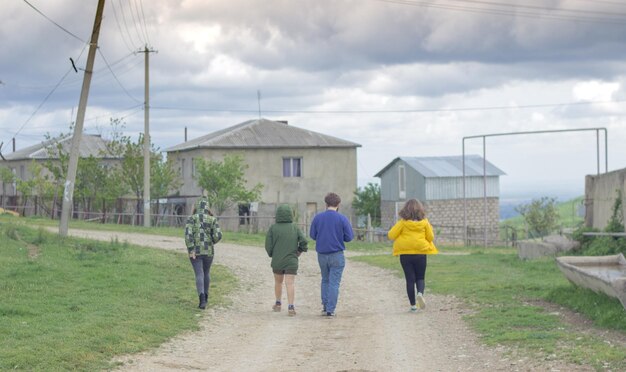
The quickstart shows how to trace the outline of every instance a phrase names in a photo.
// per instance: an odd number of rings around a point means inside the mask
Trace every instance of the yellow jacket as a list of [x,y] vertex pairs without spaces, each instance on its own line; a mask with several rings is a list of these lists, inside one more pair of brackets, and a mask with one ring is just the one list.
[[407,220],[401,219],[388,231],[388,238],[394,241],[393,246],[393,255],[396,256],[404,254],[437,254],[438,251],[433,242],[434,238],[433,230],[428,220],[425,218],[419,221]]

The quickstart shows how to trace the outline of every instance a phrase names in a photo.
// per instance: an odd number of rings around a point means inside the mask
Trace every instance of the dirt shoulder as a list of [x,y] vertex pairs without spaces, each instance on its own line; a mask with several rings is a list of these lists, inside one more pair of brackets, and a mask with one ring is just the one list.
[[[589,367],[568,364],[558,361],[534,361],[526,357],[512,357],[508,349],[484,347],[462,319],[465,310],[458,299],[449,296],[427,295],[427,309],[416,314],[409,313],[403,280],[385,270],[348,260],[341,286],[336,318],[330,319],[320,316],[319,273],[315,251],[303,254],[296,282],[296,299],[297,317],[288,317],[286,311],[275,313],[270,310],[273,300],[273,277],[265,251],[261,248],[219,243],[214,262],[228,267],[240,278],[240,287],[232,295],[232,305],[227,308],[211,309],[201,316],[201,331],[185,333],[168,341],[155,350],[119,358],[120,370],[147,371],[161,370],[262,371],[287,370],[320,371],[404,371],[414,370],[435,371],[589,371]],[[184,252],[182,239],[150,235],[70,230],[71,235],[111,241],[116,235],[119,240],[139,245]],[[193,286],[190,267],[190,286]]]

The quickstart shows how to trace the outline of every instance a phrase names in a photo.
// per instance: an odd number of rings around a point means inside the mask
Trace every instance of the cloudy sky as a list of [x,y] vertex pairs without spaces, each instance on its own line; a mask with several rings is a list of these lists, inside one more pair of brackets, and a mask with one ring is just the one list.
[[[121,118],[126,124],[125,133],[135,136],[143,130],[144,56],[135,52],[147,46],[158,53],[150,53],[150,117],[152,141],[161,149],[183,142],[185,126],[191,139],[259,116],[259,91],[261,116],[359,143],[358,168],[359,185],[378,180],[372,176],[397,156],[441,156],[462,154],[462,137],[493,133],[606,127],[608,131],[608,170],[626,168],[626,3],[615,0],[258,0],[106,0],[84,132],[108,134],[110,118]],[[0,20],[0,138],[4,152],[11,151],[10,140],[15,137],[18,149],[42,140],[44,133],[66,133],[76,113],[97,0],[4,0]],[[487,138],[487,158],[507,173],[500,182],[504,198],[549,195],[564,197],[584,194],[584,175],[596,173],[596,131]],[[481,139],[466,140],[467,153],[482,153]],[[602,173],[604,170],[604,137],[600,137]],[[70,58],[74,60],[79,73],[73,71]]]

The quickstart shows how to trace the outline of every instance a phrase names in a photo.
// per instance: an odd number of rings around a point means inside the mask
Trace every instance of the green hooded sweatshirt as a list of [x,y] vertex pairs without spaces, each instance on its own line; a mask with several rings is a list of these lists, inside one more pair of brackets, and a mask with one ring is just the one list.
[[288,270],[297,272],[298,266],[298,252],[306,252],[308,243],[305,236],[302,232],[296,225],[292,223],[293,219],[292,211],[289,205],[281,205],[277,208],[276,215],[276,223],[270,227],[266,235],[265,246],[268,255],[272,258],[271,263],[272,270]]

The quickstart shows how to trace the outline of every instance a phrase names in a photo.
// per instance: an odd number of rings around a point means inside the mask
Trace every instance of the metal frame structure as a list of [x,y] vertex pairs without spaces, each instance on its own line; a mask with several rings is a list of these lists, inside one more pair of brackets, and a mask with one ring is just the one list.
[[483,237],[484,245],[487,246],[487,198],[486,175],[486,137],[510,136],[517,135],[534,134],[557,133],[569,132],[592,131],[596,131],[597,165],[597,174],[600,175],[600,131],[604,131],[605,165],[605,172],[608,172],[608,135],[607,128],[597,128],[567,129],[517,132],[497,133],[469,136],[463,137],[462,142],[462,161],[463,193],[463,214],[464,228],[463,232],[464,238],[464,245],[467,245],[467,209],[466,186],[465,157],[465,142],[467,139],[482,138],[483,146],[483,227],[484,225]]

